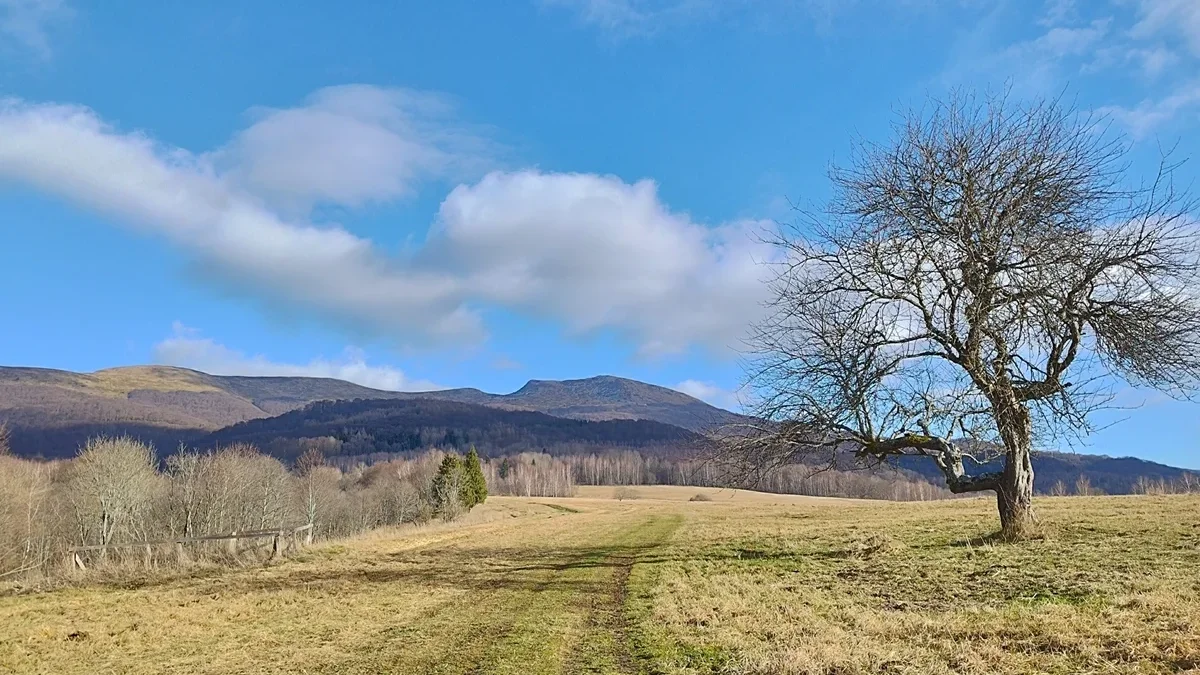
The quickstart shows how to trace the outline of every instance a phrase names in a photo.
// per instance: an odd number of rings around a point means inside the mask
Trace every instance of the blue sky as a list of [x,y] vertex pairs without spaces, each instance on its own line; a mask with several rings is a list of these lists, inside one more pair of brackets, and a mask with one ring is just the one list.
[[[854,137],[886,141],[896,110],[956,87],[1010,87],[1018,98],[1066,93],[1082,109],[1103,111],[1132,142],[1133,178],[1152,171],[1160,147],[1178,145],[1185,181],[1200,176],[1200,3],[1196,0],[895,0],[537,0],[496,3],[304,3],[281,13],[270,3],[89,3],[76,0],[0,0],[0,279],[7,330],[0,331],[0,363],[79,370],[157,362],[225,373],[330,375],[391,389],[465,385],[506,393],[532,378],[555,379],[610,373],[675,387],[731,408],[741,376],[735,353],[744,329],[760,312],[763,251],[747,233],[788,216],[788,202],[819,203],[828,195],[827,167],[848,155]],[[1100,419],[1128,418],[1094,436],[1083,449],[1199,467],[1200,407],[1128,390],[1120,399],[1141,407]]]

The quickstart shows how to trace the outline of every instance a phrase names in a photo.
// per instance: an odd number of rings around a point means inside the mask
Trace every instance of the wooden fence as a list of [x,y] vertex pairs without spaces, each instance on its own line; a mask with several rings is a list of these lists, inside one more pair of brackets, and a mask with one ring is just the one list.
[[270,560],[276,559],[290,543],[290,548],[297,549],[312,542],[312,523],[291,529],[246,531],[227,534],[177,538],[169,540],[116,544],[79,546],[68,549],[68,553],[75,567],[82,571],[87,569],[80,553],[99,550],[102,557],[106,555],[108,550],[135,549],[144,548],[147,564],[151,561],[154,548],[174,545],[177,560],[182,563],[186,561],[185,544],[219,541],[227,541],[228,550],[231,555],[237,553],[239,541],[245,539],[261,539],[272,538]]

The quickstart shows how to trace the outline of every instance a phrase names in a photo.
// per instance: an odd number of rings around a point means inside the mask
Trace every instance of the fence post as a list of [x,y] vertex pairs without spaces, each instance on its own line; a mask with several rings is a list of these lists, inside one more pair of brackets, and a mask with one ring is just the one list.
[[144,563],[146,568],[149,569],[152,567],[153,558],[152,553],[152,548],[151,544],[147,543],[145,547],[145,558]]
[[281,532],[275,532],[275,533],[272,539],[272,548],[270,560],[275,560],[280,555],[281,543]]
[[313,532],[314,528],[312,523],[309,523],[306,530],[304,538],[304,545],[307,546],[311,545],[313,541]]
[[184,545],[182,541],[175,541],[175,549],[177,561],[180,565],[186,562],[186,558],[184,549]]

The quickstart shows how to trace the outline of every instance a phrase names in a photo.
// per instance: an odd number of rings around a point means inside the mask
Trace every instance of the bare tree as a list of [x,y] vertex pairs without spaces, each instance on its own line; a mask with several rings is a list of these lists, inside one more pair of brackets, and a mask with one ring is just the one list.
[[316,470],[325,464],[324,457],[318,449],[310,447],[296,461],[296,473],[301,479],[303,487],[303,499],[306,518],[309,525],[314,525],[316,520],[318,502],[317,495],[318,491],[317,487]]
[[1087,476],[1081,474],[1075,481],[1075,494],[1081,496],[1090,496],[1096,494],[1090,480]]
[[1109,135],[1102,122],[1052,100],[1016,106],[1003,95],[960,95],[904,116],[890,145],[862,144],[849,168],[831,172],[836,194],[827,213],[804,213],[794,229],[773,238],[779,253],[771,312],[752,335],[747,377],[764,425],[739,430],[725,451],[747,470],[761,471],[789,463],[832,463],[850,453],[862,464],[898,456],[924,456],[935,462],[952,492],[996,491],[1003,532],[1017,536],[1034,520],[1032,449],[1043,438],[1074,440],[1089,431],[1088,415],[1109,401],[1112,384],[1120,379],[1186,397],[1200,374],[1200,303],[1195,294],[1198,266],[1193,203],[1174,188],[1165,158],[1154,181],[1134,188],[1125,185],[1127,145]]
[[151,447],[131,438],[98,438],[89,440],[72,464],[69,487],[71,497],[74,502],[82,540],[86,542],[90,534],[98,544],[106,546],[120,533],[132,533],[140,527],[142,518],[151,501],[156,479],[156,461]]

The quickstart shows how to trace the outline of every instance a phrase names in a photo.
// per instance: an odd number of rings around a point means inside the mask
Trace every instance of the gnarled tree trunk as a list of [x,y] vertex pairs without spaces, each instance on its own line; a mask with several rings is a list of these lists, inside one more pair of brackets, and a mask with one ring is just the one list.
[[1018,536],[1026,532],[1036,520],[1032,504],[1034,477],[1028,448],[1017,452],[1010,451],[1007,455],[1006,465],[996,490],[998,507],[1002,530],[1007,535]]
[[1032,503],[1034,482],[1034,473],[1031,460],[1032,428],[1029,412],[1023,404],[1010,401],[996,416],[1006,451],[1006,462],[996,487],[998,509],[1003,533],[1011,537],[1018,537],[1026,533],[1036,521]]

